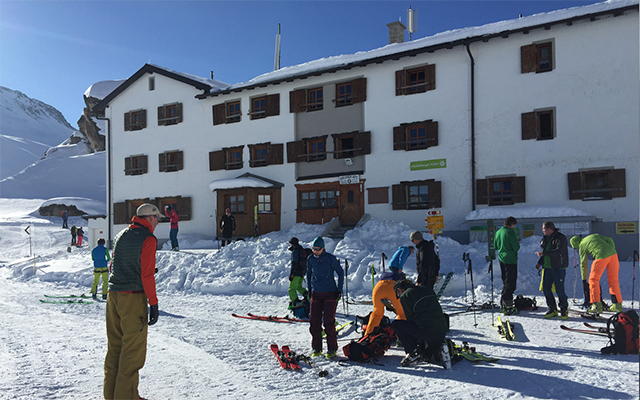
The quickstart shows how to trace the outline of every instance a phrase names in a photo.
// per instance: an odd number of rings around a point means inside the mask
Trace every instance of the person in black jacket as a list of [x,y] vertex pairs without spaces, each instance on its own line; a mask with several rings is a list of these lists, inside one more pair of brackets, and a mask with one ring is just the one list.
[[295,305],[295,300],[299,300],[298,293],[302,295],[305,300],[308,296],[307,290],[303,288],[304,276],[306,275],[307,255],[306,251],[299,243],[298,238],[292,237],[289,242],[291,245],[288,250],[291,251],[291,267],[289,279],[290,281],[288,292],[290,299],[290,301],[288,309],[292,309]]
[[231,209],[227,208],[224,215],[221,217],[219,227],[221,234],[222,232],[222,237],[221,246],[223,247],[227,244],[231,244],[233,234],[236,228],[235,219],[231,213]]
[[568,319],[568,298],[564,287],[566,272],[568,265],[568,244],[566,236],[559,232],[551,221],[547,221],[543,223],[542,228],[544,235],[540,243],[542,250],[535,253],[540,257],[536,266],[538,270],[542,267],[543,271],[542,285],[549,311],[545,314],[544,318],[551,318],[558,315],[558,311],[555,299],[553,295],[552,286],[554,283],[559,302],[561,319]]
[[440,261],[438,256],[435,252],[435,246],[433,241],[427,241],[423,239],[422,231],[415,231],[410,234],[410,239],[416,247],[416,267],[418,274],[416,285],[423,286],[428,286],[432,288],[437,283],[440,267]]

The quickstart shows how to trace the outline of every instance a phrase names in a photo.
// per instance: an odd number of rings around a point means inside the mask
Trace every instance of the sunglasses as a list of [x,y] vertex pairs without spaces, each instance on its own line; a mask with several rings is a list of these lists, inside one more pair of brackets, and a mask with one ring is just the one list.
[[315,251],[319,251],[323,249],[318,247],[317,247],[313,247],[312,250]]

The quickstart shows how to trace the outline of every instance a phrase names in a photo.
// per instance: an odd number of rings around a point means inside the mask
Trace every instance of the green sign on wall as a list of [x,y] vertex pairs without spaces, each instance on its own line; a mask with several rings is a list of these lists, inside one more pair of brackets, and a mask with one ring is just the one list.
[[410,171],[424,170],[431,169],[442,168],[446,168],[446,159],[436,159],[432,160],[428,160],[412,162],[410,164]]

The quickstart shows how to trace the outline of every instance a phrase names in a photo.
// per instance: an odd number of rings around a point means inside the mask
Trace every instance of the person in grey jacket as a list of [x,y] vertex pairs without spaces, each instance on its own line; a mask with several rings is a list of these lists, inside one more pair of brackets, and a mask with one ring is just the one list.
[[[338,347],[334,321],[337,302],[341,296],[344,280],[344,273],[336,257],[325,251],[324,239],[317,237],[312,243],[313,254],[307,258],[307,283],[311,298],[310,315],[310,326],[309,330],[312,336],[313,358],[322,355],[322,324],[326,335],[328,352],[326,358],[335,358]],[[334,274],[339,278],[336,285]]]
[[564,286],[566,274],[566,269],[568,266],[568,244],[566,236],[559,232],[551,221],[547,221],[543,223],[542,228],[544,235],[540,243],[542,250],[535,253],[540,257],[536,266],[538,270],[542,267],[543,271],[542,285],[549,311],[545,314],[544,318],[552,318],[558,315],[558,311],[555,299],[553,295],[552,287],[555,283],[555,287],[559,302],[561,319],[568,319],[568,297],[566,294]]

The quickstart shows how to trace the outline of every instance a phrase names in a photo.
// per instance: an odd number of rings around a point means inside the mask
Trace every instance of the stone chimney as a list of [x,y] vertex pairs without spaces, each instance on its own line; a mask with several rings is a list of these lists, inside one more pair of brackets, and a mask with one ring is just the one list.
[[396,21],[391,23],[387,24],[389,31],[389,44],[398,43],[404,43],[404,36],[406,27],[401,21]]

